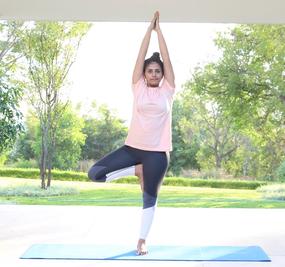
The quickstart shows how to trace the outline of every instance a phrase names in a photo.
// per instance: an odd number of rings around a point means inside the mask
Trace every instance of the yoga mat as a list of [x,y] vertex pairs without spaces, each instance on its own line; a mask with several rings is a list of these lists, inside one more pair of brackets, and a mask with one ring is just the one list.
[[68,244],[34,244],[19,258],[24,259],[59,259],[94,260],[139,260],[162,261],[251,261],[249,262],[258,261],[266,262],[271,260],[269,258],[266,254],[259,246],[202,246],[198,247],[190,246],[148,246],[149,254],[142,256],[137,256],[132,246],[118,245]]

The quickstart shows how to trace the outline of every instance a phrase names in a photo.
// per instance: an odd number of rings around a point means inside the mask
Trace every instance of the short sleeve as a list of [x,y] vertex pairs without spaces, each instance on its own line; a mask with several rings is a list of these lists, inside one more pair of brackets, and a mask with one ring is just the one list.
[[142,87],[144,83],[144,79],[142,75],[137,82],[132,84],[132,90],[134,94],[138,91],[138,89]]
[[166,93],[170,96],[173,96],[175,93],[175,87],[171,86],[168,81],[164,78],[162,85],[162,88],[168,92]]

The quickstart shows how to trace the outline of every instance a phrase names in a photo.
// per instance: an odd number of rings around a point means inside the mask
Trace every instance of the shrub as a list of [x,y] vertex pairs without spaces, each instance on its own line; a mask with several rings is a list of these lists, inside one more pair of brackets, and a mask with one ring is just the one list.
[[266,185],[261,187],[257,189],[257,191],[262,193],[263,197],[267,199],[281,200],[285,200],[285,184],[275,184],[273,185]]
[[166,185],[174,185],[198,187],[222,188],[233,189],[246,189],[253,190],[257,188],[262,185],[266,185],[266,182],[254,181],[235,180],[207,179],[208,180],[202,179],[193,179],[178,177],[168,177],[170,178],[165,178],[163,184]]
[[[10,177],[21,178],[38,179],[40,176],[40,171],[39,169],[29,168],[0,168],[0,177]],[[87,181],[89,180],[86,173],[81,172],[69,171],[52,170],[52,179],[54,180],[58,180],[79,181]]]
[[[249,189],[253,190],[262,185],[268,184],[267,182],[255,181],[234,180],[210,179],[195,179],[179,177],[166,177],[163,183],[164,185],[177,186],[207,187],[216,188],[242,189]],[[0,177],[8,177],[23,178],[38,179],[40,175],[39,169],[1,168],[0,168]],[[89,181],[86,173],[82,172],[67,171],[53,170],[52,172],[53,176],[53,180],[79,181]],[[137,184],[139,181],[137,177],[133,176],[130,176],[114,181],[116,183],[120,183]]]
[[[217,179],[219,180],[209,179],[208,180],[202,179],[194,179],[179,177],[166,177],[163,182],[163,185],[170,186],[180,186],[201,187],[221,188],[236,189],[245,189],[254,190],[260,186],[267,184],[265,183],[267,182],[254,181],[232,180],[223,180]],[[120,183],[137,184],[138,182],[138,178],[136,177],[127,177],[115,181],[116,183]]]
[[67,195],[72,195],[77,194],[79,193],[77,189],[72,187],[61,186],[55,185],[45,190],[41,189],[39,186],[33,185],[19,185],[17,186],[11,186],[1,187],[0,190],[0,196],[6,196],[4,197],[12,196],[16,196],[37,197],[56,196]]
[[38,163],[35,159],[25,160],[26,159],[22,159],[18,161],[8,165],[10,166],[8,167],[15,168],[38,168],[39,164]]
[[1,154],[0,155],[0,166],[3,166],[7,160],[7,154],[5,153]]

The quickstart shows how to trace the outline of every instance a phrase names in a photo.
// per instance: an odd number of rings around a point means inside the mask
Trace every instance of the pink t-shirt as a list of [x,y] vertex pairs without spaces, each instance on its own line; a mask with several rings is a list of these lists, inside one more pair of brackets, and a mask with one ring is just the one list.
[[147,87],[145,80],[142,76],[137,83],[132,85],[133,95],[133,105],[132,118],[127,138],[126,139],[125,144],[129,146],[143,150],[152,151],[172,151],[172,141],[171,118],[173,99],[175,89],[168,83],[166,79],[163,80],[161,86],[157,87]]

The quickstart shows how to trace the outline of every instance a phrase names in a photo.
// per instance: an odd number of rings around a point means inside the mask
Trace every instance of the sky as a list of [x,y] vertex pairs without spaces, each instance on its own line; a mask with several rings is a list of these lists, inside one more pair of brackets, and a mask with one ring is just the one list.
[[[76,61],[70,69],[66,91],[73,104],[82,103],[83,113],[89,109],[91,102],[95,100],[98,105],[105,104],[111,109],[128,124],[131,118],[132,104],[131,81],[132,73],[141,42],[148,27],[149,23],[96,22],[81,42],[78,52]],[[204,64],[210,61],[216,60],[220,54],[214,44],[214,40],[217,32],[223,32],[233,26],[229,24],[205,24],[183,23],[161,23],[161,28],[168,47],[169,52],[175,74],[177,91],[181,90],[183,84],[190,79],[194,69],[199,64]],[[153,31],[147,57],[151,56],[153,52],[159,51],[157,37],[156,33]]]

